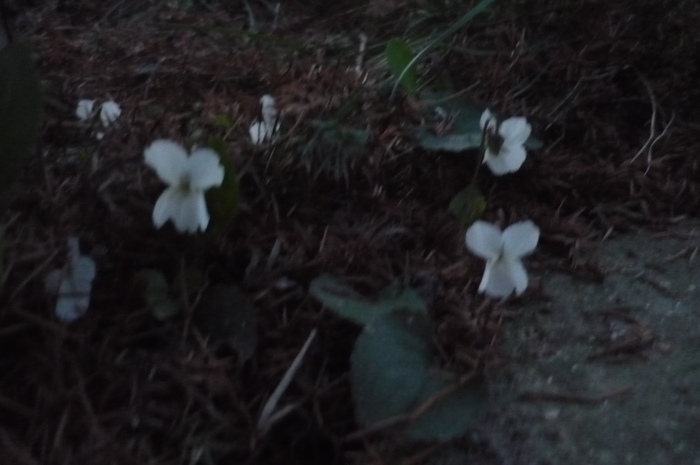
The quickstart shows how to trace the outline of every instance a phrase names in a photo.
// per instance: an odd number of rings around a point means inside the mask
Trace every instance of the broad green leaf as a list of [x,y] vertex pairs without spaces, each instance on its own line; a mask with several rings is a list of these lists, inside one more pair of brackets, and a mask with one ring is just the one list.
[[414,55],[407,43],[403,40],[397,38],[393,38],[388,41],[385,52],[388,64],[390,70],[397,79],[400,79],[399,83],[403,87],[407,94],[412,96],[416,94],[417,90],[417,83],[418,79],[415,64],[410,63]]
[[[427,150],[439,150],[457,152],[480,147],[483,133],[480,123],[481,116],[488,106],[466,98],[458,97],[446,92],[438,92],[427,90],[420,93],[422,101],[435,111],[447,115],[452,121],[452,127],[449,133],[442,136],[436,136],[421,127],[417,135],[420,145]],[[531,135],[524,145],[527,149],[535,150],[543,147],[543,142],[537,138]],[[497,118],[502,119],[500,115],[494,114]]]
[[18,176],[22,168],[27,161],[38,136],[41,110],[41,90],[38,72],[28,48],[20,44],[14,43],[0,50],[0,211],[6,206],[10,185]]
[[346,284],[329,275],[321,275],[311,282],[309,289],[310,294],[326,306],[341,316],[361,325],[366,325],[376,318],[387,313],[397,310],[405,310],[422,314],[427,314],[427,306],[423,299],[412,288],[402,288],[394,284],[386,288],[373,300],[365,298],[356,292]]
[[[359,337],[352,354],[351,384],[357,422],[366,427],[396,416],[410,414],[434,396],[452,385],[455,379],[454,375],[444,375],[433,364],[431,344],[431,325],[427,315],[398,311],[379,316],[367,325]],[[485,393],[479,383],[474,382],[464,385],[437,401],[411,424],[400,426],[409,438],[424,440],[447,440],[464,434],[479,421],[486,405]]]
[[[408,437],[418,440],[434,440],[445,441],[464,434],[471,428],[477,425],[482,418],[487,406],[487,396],[483,384],[478,381],[471,381],[441,399],[432,406],[412,424],[408,428],[405,433]],[[427,400],[449,386],[454,380],[438,378],[433,375],[427,381],[421,394],[422,399]]]
[[163,321],[173,317],[179,313],[180,307],[176,301],[169,296],[168,285],[165,277],[160,271],[153,269],[144,269],[139,271],[135,274],[133,279],[135,284],[141,287],[144,300],[156,319]]
[[451,201],[448,209],[457,219],[461,226],[465,227],[470,225],[481,217],[486,207],[486,200],[474,181],[466,188],[458,193]]
[[241,361],[245,362],[253,355],[257,347],[257,327],[255,310],[245,293],[235,286],[226,284],[219,284],[208,288],[203,292],[193,316],[195,323],[204,336],[208,337],[215,343],[222,343],[226,344],[238,353]]
[[397,415],[408,413],[418,404],[431,368],[431,325],[427,315],[398,311],[379,316],[366,326],[356,342],[351,359],[351,379],[356,418],[359,423],[366,426]]
[[227,152],[225,144],[223,140],[219,138],[212,138],[207,145],[218,153],[221,163],[224,168],[225,172],[224,178],[221,186],[214,188],[208,190],[205,195],[210,216],[210,224],[207,230],[207,234],[213,235],[217,235],[223,232],[229,225],[235,216],[240,205],[240,188],[239,184],[238,173],[230,157],[227,156]]

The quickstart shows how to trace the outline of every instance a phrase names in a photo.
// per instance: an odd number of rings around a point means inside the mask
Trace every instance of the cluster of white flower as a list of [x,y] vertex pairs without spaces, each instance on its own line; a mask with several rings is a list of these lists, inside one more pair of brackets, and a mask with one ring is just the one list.
[[[495,225],[482,221],[476,221],[466,232],[465,240],[467,248],[477,256],[487,261],[485,269],[478,291],[497,298],[509,297],[515,291],[516,295],[522,294],[528,286],[528,276],[521,259],[535,249],[539,239],[539,229],[530,221],[514,223],[502,231]],[[498,176],[514,172],[520,169],[526,158],[526,151],[524,145],[531,133],[531,127],[524,117],[511,117],[499,123],[487,108],[480,117],[480,125],[484,133],[483,163],[487,165],[493,174]]]
[[[167,186],[156,202],[152,214],[152,220],[156,228],[161,228],[169,219],[180,233],[193,233],[206,230],[210,219],[204,194],[206,190],[221,185],[224,179],[225,171],[216,152],[207,148],[198,148],[189,154],[181,145],[171,140],[161,139],[153,142],[144,152],[144,161]],[[530,221],[513,224],[502,231],[495,225],[477,220],[466,232],[465,241],[468,249],[487,263],[478,291],[493,297],[507,297],[513,293],[522,294],[528,286],[528,275],[520,259],[534,250],[539,239],[539,229]],[[55,312],[63,321],[73,321],[82,315],[89,305],[90,292],[95,273],[95,262],[89,257],[80,255],[77,238],[70,238],[69,243],[69,261],[64,270],[53,270],[46,279],[47,290],[58,296]],[[488,166],[494,175],[501,175],[517,171],[526,159],[525,142],[531,134],[531,127],[523,117],[509,118],[499,124],[488,108],[479,119],[485,137],[482,162]],[[262,120],[254,122],[248,130],[253,144],[260,144],[272,140],[280,130],[279,114],[274,97],[265,94],[260,100]],[[101,104],[98,115],[105,129],[121,115],[121,109],[115,101],[109,100]],[[95,100],[83,99],[78,104],[75,115],[82,121],[87,121],[95,115]]]
[[[121,108],[115,101],[110,99],[102,103],[100,107],[99,114],[100,119],[104,128],[106,128],[115,121],[121,114]],[[95,106],[96,100],[88,99],[83,99],[79,101],[75,112],[77,117],[81,121],[87,121],[92,118],[95,113]]]

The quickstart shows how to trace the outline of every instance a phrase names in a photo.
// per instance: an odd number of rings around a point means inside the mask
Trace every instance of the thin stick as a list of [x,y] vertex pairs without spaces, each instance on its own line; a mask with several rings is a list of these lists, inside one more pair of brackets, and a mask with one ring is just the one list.
[[[281,397],[288,387],[294,375],[296,374],[307,351],[316,336],[317,330],[313,329],[303,346],[281,380],[264,406],[260,415],[257,425],[258,432],[265,432],[273,423],[282,417],[278,415],[273,416],[278,403]],[[292,410],[287,410],[287,413]]]

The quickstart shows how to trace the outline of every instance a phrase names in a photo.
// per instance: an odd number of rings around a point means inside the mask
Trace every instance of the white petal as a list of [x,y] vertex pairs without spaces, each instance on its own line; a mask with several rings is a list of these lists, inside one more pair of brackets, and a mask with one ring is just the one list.
[[524,117],[513,117],[507,119],[501,123],[499,130],[500,135],[502,136],[506,144],[513,145],[523,145],[530,135],[531,133],[531,126]]
[[488,122],[489,126],[490,127],[494,127],[491,125],[495,124],[495,119],[489,109],[487,108],[482,114],[480,120],[480,126],[483,130]]
[[84,315],[89,306],[90,296],[67,296],[65,297],[59,297],[55,309],[55,314],[61,321],[68,322],[74,321]]
[[465,242],[468,249],[473,253],[479,257],[488,260],[496,258],[501,254],[503,241],[500,229],[493,224],[482,221],[476,221],[467,231],[465,237]]
[[96,266],[94,260],[88,256],[80,256],[79,258],[71,263],[69,275],[73,288],[79,293],[89,295],[96,272]]
[[505,260],[505,263],[508,269],[508,273],[513,284],[517,295],[521,295],[526,289],[528,284],[528,278],[526,270],[523,265],[519,260]]
[[113,100],[108,101],[103,103],[101,109],[100,114],[100,118],[104,127],[108,127],[112,123],[120,116],[121,112],[120,106]]
[[503,260],[496,260],[488,262],[486,269],[479,288],[479,292],[483,292],[492,297],[500,298],[509,296],[513,291],[515,286],[511,278],[510,269],[507,262]]
[[205,230],[209,221],[209,215],[207,211],[205,199],[203,193],[192,194],[181,197],[179,209],[172,219],[176,228],[180,232],[195,233],[198,229]]
[[203,148],[194,151],[190,156],[187,162],[189,174],[189,178],[192,188],[204,190],[212,187],[221,185],[224,177],[224,169],[221,165],[219,156],[213,149]]
[[154,142],[144,151],[145,163],[153,169],[161,180],[171,185],[179,185],[187,168],[187,153],[183,147],[171,140],[161,139]]
[[266,126],[264,122],[255,122],[250,126],[249,133],[253,144],[261,144],[267,137],[267,130]]
[[510,145],[504,143],[497,157],[502,164],[507,169],[507,173],[514,172],[520,169],[526,158],[526,149],[521,145]]
[[504,254],[511,259],[516,259],[527,255],[535,249],[539,238],[539,229],[530,221],[525,221],[510,225],[503,233],[503,242]]
[[[70,237],[69,240],[69,247],[71,250],[69,256],[69,263],[64,273],[62,273],[60,285],[58,291],[58,299],[56,305],[55,312],[58,318],[64,321],[73,321],[83,315],[89,306],[92,287],[92,283],[96,273],[96,266],[94,260],[88,256],[79,255],[78,244],[77,238]],[[47,286],[49,280],[53,279],[54,271],[47,278]]]
[[85,99],[81,99],[78,103],[76,110],[76,115],[80,121],[84,121],[90,118],[95,104],[95,100]]
[[501,155],[495,155],[488,149],[487,149],[484,156],[484,161],[487,165],[493,174],[497,176],[503,175],[511,172],[511,166],[506,158]]
[[174,188],[167,188],[158,199],[154,207],[152,217],[155,227],[158,228],[162,227],[168,219],[173,218],[178,214],[183,196],[179,190],[173,187]]

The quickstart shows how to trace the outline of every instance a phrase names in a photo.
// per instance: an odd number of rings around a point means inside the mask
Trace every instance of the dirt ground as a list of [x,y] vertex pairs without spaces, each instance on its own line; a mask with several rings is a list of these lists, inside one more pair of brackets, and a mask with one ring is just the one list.
[[[483,219],[506,224],[530,218],[542,231],[538,251],[525,262],[533,278],[525,295],[502,305],[476,294],[484,263],[465,250],[463,229],[447,211],[451,198],[473,178],[473,156],[422,151],[412,136],[426,115],[414,99],[390,97],[391,83],[382,55],[387,39],[400,36],[424,44],[474,5],[468,1],[281,2],[278,9],[264,2],[89,0],[48,0],[17,9],[17,34],[34,48],[45,91],[42,136],[0,222],[6,224],[6,273],[0,277],[0,448],[10,464],[269,464],[424,463],[448,444],[408,444],[399,438],[357,434],[348,382],[348,359],[358,329],[332,315],[307,295],[308,283],[323,272],[332,274],[369,293],[397,281],[420,288],[430,299],[437,351],[452,370],[496,379],[513,367],[513,314],[549,299],[544,276],[555,272],[579,279],[603,281],[609,271],[590,253],[601,240],[639,229],[657,233],[700,213],[700,87],[700,37],[695,31],[700,18],[700,6],[691,1],[497,1],[484,13],[432,51],[419,67],[424,83],[441,76],[453,89],[505,115],[525,115],[545,147],[531,152],[521,170],[509,176],[480,178],[488,203]],[[172,279],[188,242],[170,227],[155,230],[150,213],[162,186],[143,162],[143,151],[154,139],[171,138],[192,147],[212,136],[221,137],[240,176],[242,205],[236,219],[205,254],[208,283],[237,283],[256,308],[258,346],[249,361],[205,338],[192,323],[192,302],[184,295],[185,312],[165,322],[155,319],[133,284],[134,273],[143,268],[162,269]],[[66,238],[73,235],[98,264],[90,308],[84,318],[68,325],[56,320],[42,277],[64,262]],[[318,335],[282,401],[297,407],[263,436],[255,432],[259,412],[314,328]],[[270,146],[254,146],[247,135],[263,94],[274,95],[282,112],[282,136]],[[75,119],[75,106],[80,98],[115,99],[123,114],[100,138]],[[477,463],[505,463],[496,443],[478,434],[453,441]],[[367,133],[368,142],[311,143],[320,121]],[[360,33],[368,36],[366,53],[359,54]],[[355,72],[358,55],[363,57],[362,73]]]

